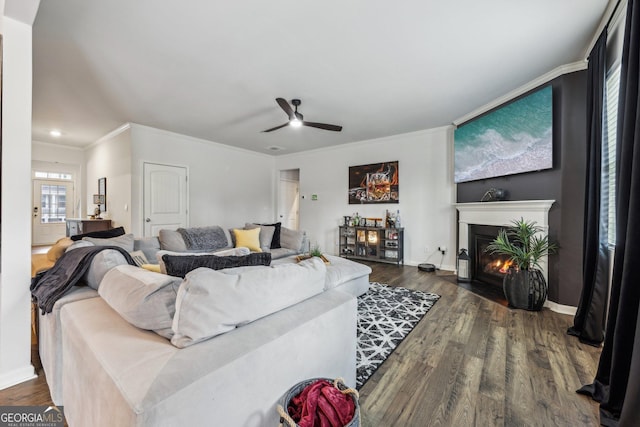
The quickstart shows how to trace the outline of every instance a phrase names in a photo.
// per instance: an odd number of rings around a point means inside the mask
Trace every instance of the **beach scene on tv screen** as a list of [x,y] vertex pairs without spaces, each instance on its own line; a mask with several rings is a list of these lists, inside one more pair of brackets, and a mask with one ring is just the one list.
[[552,168],[552,88],[550,85],[465,124],[455,130],[454,140],[455,183],[458,183]]

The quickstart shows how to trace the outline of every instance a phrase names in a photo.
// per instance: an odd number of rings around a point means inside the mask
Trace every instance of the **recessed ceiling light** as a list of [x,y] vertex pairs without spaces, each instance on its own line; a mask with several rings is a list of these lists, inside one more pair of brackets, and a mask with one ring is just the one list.
[[54,129],[49,132],[52,137],[56,137],[57,138],[61,136],[61,131],[59,130]]

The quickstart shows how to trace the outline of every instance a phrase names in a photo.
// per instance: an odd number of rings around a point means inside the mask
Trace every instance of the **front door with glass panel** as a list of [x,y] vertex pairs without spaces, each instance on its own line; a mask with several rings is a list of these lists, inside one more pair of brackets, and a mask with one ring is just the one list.
[[33,186],[32,231],[32,245],[45,245],[54,243],[60,238],[65,236],[66,232],[66,226],[65,219],[73,214],[73,202],[74,198],[72,182],[60,180],[43,180],[33,179]]

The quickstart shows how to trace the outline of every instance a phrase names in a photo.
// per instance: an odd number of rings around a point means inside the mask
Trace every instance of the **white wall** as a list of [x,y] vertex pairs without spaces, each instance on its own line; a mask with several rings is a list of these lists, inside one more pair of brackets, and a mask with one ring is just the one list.
[[[361,142],[346,145],[276,157],[276,170],[300,168],[300,228],[307,231],[312,245],[317,243],[324,252],[338,254],[338,228],[344,215],[351,215],[356,212],[365,217],[384,217],[385,210],[395,211],[399,209],[405,231],[405,264],[415,265],[427,261],[449,270],[455,269],[456,212],[452,205],[455,199],[452,169],[452,143],[453,132],[451,126]],[[399,160],[399,204],[348,205],[348,166]],[[449,248],[444,259],[437,251],[438,245]],[[317,201],[310,200],[313,193],[319,197]]]
[[132,216],[132,230],[135,235],[143,235],[142,164],[148,162],[187,167],[189,176],[189,226],[219,225],[227,228],[243,226],[245,222],[258,221],[262,222],[273,221],[275,216],[274,199],[274,160],[272,156],[253,152],[136,124],[131,124],[132,140],[132,171],[133,175],[131,212]]
[[60,145],[37,141],[32,141],[32,170],[72,173],[74,178],[74,186],[73,217],[82,217],[86,211],[84,192],[84,150],[80,148]]
[[129,207],[131,203],[132,168],[131,151],[132,153],[131,131],[128,126],[124,126],[102,138],[85,150],[86,167],[85,196],[86,208],[85,212],[92,214],[95,207],[93,203],[93,194],[98,194],[98,178],[107,177],[106,186],[107,211],[101,214],[102,218],[111,219],[113,227],[123,226],[127,233],[132,232],[132,219]]
[[32,15],[19,20],[6,16],[4,8],[0,17],[3,36],[2,69],[3,92],[2,97],[2,183],[1,240],[0,271],[0,390],[33,377],[34,370],[30,362],[30,300],[29,285],[30,281],[31,191],[31,121],[32,99],[32,23],[38,6],[36,1]]

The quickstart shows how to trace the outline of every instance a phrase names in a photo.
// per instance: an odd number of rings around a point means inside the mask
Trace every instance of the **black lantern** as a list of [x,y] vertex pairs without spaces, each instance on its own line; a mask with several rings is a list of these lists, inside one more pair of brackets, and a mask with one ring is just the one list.
[[458,255],[457,264],[457,272],[459,281],[467,282],[471,281],[471,261],[466,249],[461,249]]

